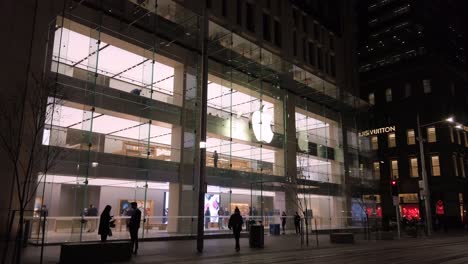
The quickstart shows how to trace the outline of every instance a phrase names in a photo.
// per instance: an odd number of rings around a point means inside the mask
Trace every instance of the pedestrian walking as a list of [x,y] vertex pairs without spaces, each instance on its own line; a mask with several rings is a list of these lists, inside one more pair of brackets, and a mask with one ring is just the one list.
[[294,217],[294,221],[296,234],[300,234],[300,223],[301,219],[298,213],[299,212],[296,212]]
[[103,211],[100,216],[99,222],[98,233],[101,237],[101,242],[105,242],[107,241],[107,237],[112,235],[110,228],[111,224],[112,216],[110,215],[111,207],[110,205],[106,205],[105,209]]
[[213,158],[214,166],[216,169],[218,164],[218,159],[219,157],[217,151],[215,150],[213,154]]
[[209,207],[207,207],[204,214],[205,216],[205,229],[208,229],[209,228],[210,218],[211,215]]
[[283,234],[285,234],[286,216],[287,217],[286,213],[283,211],[282,214],[281,219]]
[[234,236],[236,245],[235,244],[235,249],[238,253],[240,250],[239,240],[240,238],[240,234],[242,230],[243,220],[242,216],[240,215],[240,211],[238,207],[236,207],[234,213],[235,214],[232,214],[229,220],[228,228],[233,231]]
[[141,217],[141,212],[137,207],[137,203],[132,201],[131,206],[133,210],[128,226],[128,227],[130,234],[132,245],[132,250],[135,255],[137,254],[138,248],[138,231],[140,227]]

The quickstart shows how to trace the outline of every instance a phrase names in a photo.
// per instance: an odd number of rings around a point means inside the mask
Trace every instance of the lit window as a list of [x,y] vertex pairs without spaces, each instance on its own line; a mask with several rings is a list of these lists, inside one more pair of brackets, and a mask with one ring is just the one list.
[[405,97],[410,97],[411,95],[411,88],[412,90],[411,85],[410,83],[406,83],[405,86]]
[[424,79],[423,81],[423,85],[424,93],[426,93],[426,94],[431,92],[431,80],[427,79]]
[[371,142],[372,150],[377,150],[378,148],[378,137],[376,136],[372,136],[371,138]]
[[374,179],[380,179],[380,163],[378,162],[373,162],[373,175]]
[[398,162],[397,160],[392,160],[390,161],[391,167],[391,175],[392,179],[397,179],[399,177]]
[[385,90],[385,94],[386,100],[387,102],[391,102],[392,100],[392,90],[389,88]]
[[432,143],[437,141],[436,132],[436,131],[435,127],[431,126],[433,127],[428,127],[427,130],[427,134],[428,142]]
[[389,133],[388,136],[388,147],[390,148],[392,147],[396,147],[396,138],[395,133]]
[[461,174],[464,179],[466,175],[465,174],[465,169],[464,158],[462,157],[460,157],[459,160],[461,170]]
[[375,98],[374,93],[370,93],[369,96],[369,104],[371,105],[375,105]]
[[407,144],[410,145],[414,145],[415,143],[415,133],[414,129],[411,129],[407,130]]
[[441,174],[440,170],[439,157],[438,155],[433,155],[435,156],[431,156],[431,162],[432,176],[440,176]]
[[455,176],[459,176],[458,171],[457,162],[457,158],[455,154],[452,156],[453,166],[453,171]]
[[419,177],[418,164],[418,159],[416,158],[410,158],[410,173],[411,177]]

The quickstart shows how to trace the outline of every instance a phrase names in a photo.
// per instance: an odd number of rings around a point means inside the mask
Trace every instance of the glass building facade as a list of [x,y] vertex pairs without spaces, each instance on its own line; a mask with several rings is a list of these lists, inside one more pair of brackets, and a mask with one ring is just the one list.
[[[280,215],[284,210],[290,218],[297,212],[315,221],[317,229],[326,230],[361,227],[365,215],[378,216],[378,199],[371,195],[377,179],[369,157],[370,143],[357,136],[356,116],[361,102],[343,90],[333,81],[293,63],[221,25],[170,0],[157,2],[124,1],[126,10],[134,10],[129,14],[122,14],[109,3],[94,8],[79,5],[62,12],[50,25],[45,67],[49,82],[52,86],[42,144],[54,156],[49,161],[55,163],[48,172],[38,172],[39,187],[36,195],[31,238],[39,237],[40,208],[47,206],[46,242],[84,241],[97,240],[97,216],[91,205],[100,213],[106,205],[111,205],[116,224],[113,239],[128,238],[126,223],[129,202],[136,201],[144,216],[140,237],[149,238],[164,235],[196,235],[197,209],[204,207],[204,226],[206,232],[227,232],[227,219],[237,206],[245,218],[259,220],[265,224],[280,223]],[[199,186],[200,167],[206,165],[204,186]],[[206,141],[201,137],[203,114],[206,118]],[[198,204],[199,191],[206,191],[204,204]],[[203,102],[205,86],[207,101]]]

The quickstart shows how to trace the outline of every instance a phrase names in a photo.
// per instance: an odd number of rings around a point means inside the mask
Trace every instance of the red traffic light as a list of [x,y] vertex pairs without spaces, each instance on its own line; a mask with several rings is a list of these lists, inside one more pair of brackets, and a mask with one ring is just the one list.
[[391,183],[392,186],[396,186],[397,182],[394,180],[392,180]]

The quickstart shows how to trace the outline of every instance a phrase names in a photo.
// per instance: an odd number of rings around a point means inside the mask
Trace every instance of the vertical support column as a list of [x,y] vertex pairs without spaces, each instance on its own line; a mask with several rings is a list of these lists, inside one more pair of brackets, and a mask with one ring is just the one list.
[[[284,104],[282,101],[278,100],[275,99],[274,104],[274,132],[277,133],[283,133],[283,135],[285,130],[284,127],[284,123],[285,119],[284,114]],[[275,163],[273,169],[273,171],[274,175],[283,176],[285,175],[285,150],[284,148],[282,149],[278,149],[275,153]]]
[[[284,118],[285,122],[285,148],[284,161],[286,165],[286,169],[285,171],[287,179],[287,186],[285,186],[285,204],[286,214],[289,216],[293,216],[298,209],[298,202],[297,175],[296,152],[296,139],[295,116],[295,97],[291,95],[287,94],[284,98],[284,110],[285,114]],[[288,229],[292,229],[294,224],[293,221],[287,221],[287,225]]]
[[[201,95],[200,128],[200,142],[206,142],[207,132],[207,106],[208,72],[208,57],[207,53],[208,31],[208,20],[206,6],[203,10],[201,34],[202,46],[202,67],[201,72],[202,76],[201,81]],[[198,192],[198,204],[197,242],[197,250],[199,253],[203,252],[204,242],[203,238],[204,234],[204,205],[203,207],[206,185],[205,177],[206,169],[206,145],[202,148],[200,148],[200,154]]]

